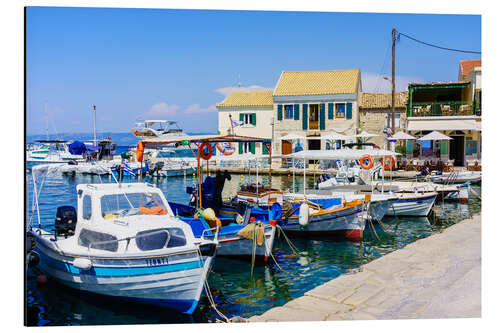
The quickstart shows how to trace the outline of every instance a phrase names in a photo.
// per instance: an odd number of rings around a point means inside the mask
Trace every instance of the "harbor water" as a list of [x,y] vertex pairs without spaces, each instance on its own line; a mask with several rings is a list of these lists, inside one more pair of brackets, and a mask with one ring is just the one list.
[[[429,216],[422,218],[410,218],[406,217],[384,218],[381,225],[374,225],[375,231],[367,225],[362,243],[324,239],[306,239],[294,238],[290,240],[298,250],[298,255],[294,254],[284,237],[276,238],[273,254],[276,264],[271,260],[268,266],[256,266],[252,275],[250,262],[221,258],[217,257],[208,281],[218,310],[230,318],[234,316],[250,317],[301,296],[307,291],[361,265],[439,231],[481,210],[481,201],[472,195],[468,204],[437,202]],[[122,301],[116,302],[113,298],[75,291],[50,280],[47,284],[37,286],[36,279],[40,273],[35,269],[28,269],[26,278],[27,288],[27,324],[31,326],[133,324],[215,322],[220,318],[211,307],[207,297],[202,296],[198,308],[192,316],[183,315],[168,309]],[[63,205],[76,205],[76,185],[84,183],[112,182],[112,177],[78,176],[71,177],[56,175],[45,179],[39,199],[41,224],[53,224],[57,207]],[[196,180],[191,176],[164,179],[144,179],[160,187],[169,201],[187,203],[189,198],[184,189]],[[295,191],[302,191],[302,177],[272,176],[272,188],[291,189],[295,182]],[[232,179],[227,182],[222,196],[229,197],[234,194],[240,185],[248,181],[255,182],[255,175],[232,175]],[[30,171],[26,175],[27,207],[26,216],[37,222],[37,216],[31,213],[33,193],[32,177]],[[267,176],[260,175],[259,181],[267,185]],[[474,185],[473,189],[480,194],[480,185]],[[312,186],[314,180],[311,176],[308,180],[308,186]]]

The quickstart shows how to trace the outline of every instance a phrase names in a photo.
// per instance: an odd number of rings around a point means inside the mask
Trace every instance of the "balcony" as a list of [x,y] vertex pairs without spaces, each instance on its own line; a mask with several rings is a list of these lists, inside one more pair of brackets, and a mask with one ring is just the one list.
[[446,116],[480,116],[481,114],[479,110],[474,110],[472,103],[466,102],[460,102],[455,101],[451,102],[446,102],[424,103],[412,103],[409,116],[414,117]]

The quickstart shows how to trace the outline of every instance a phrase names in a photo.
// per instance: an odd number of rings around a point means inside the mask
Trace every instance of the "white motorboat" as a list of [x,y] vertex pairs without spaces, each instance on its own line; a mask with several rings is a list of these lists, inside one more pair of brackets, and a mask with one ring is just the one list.
[[83,161],[82,155],[72,154],[69,152],[68,145],[69,141],[59,140],[40,140],[36,141],[41,145],[37,149],[33,149],[26,151],[26,161],[29,166],[40,164],[55,163],[67,163],[70,161]]
[[[81,184],[76,186],[78,210],[71,206],[63,206],[58,208],[54,226],[42,224],[38,210],[38,224],[30,223],[28,233],[34,237],[36,244],[33,252],[39,256],[38,268],[50,277],[65,285],[83,291],[135,301],[151,303],[171,308],[190,315],[196,308],[206,282],[207,275],[212,264],[218,242],[217,233],[207,229],[203,237],[195,237],[190,226],[175,217],[160,189],[145,183],[118,183],[116,184]],[[46,172],[43,168],[34,167],[34,199],[38,205],[35,174]]]
[[167,138],[172,137],[181,136],[185,135],[180,127],[176,121],[168,120],[140,120],[136,122],[135,127],[131,129],[132,133],[138,138],[141,139],[157,137]]

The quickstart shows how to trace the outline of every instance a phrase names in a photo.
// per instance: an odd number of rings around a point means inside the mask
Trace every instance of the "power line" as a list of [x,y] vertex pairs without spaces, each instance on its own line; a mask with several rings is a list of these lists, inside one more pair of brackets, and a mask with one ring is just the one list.
[[400,34],[412,40],[425,45],[441,49],[451,51],[466,53],[481,54],[481,52],[475,51],[460,50],[458,49],[448,48],[432,44],[425,42],[422,41],[405,34],[398,31],[398,39]]

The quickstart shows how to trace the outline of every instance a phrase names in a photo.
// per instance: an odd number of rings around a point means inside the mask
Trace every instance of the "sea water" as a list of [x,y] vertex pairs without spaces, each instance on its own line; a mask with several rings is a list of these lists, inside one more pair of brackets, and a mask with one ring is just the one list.
[[[481,201],[472,196],[468,204],[438,202],[428,217],[411,218],[405,217],[382,219],[383,226],[375,225],[376,235],[367,224],[362,242],[336,241],[325,239],[310,239],[292,238],[291,242],[299,250],[296,256],[283,237],[276,239],[273,252],[277,265],[271,260],[267,266],[255,266],[252,275],[250,262],[217,257],[208,281],[217,309],[228,317],[238,316],[247,317],[260,314],[273,307],[282,305],[291,300],[301,296],[307,291],[336,277],[419,239],[426,237],[463,219],[481,210]],[[39,273],[36,269],[28,269],[26,281],[27,324],[31,326],[60,325],[86,325],[214,322],[220,318],[211,307],[207,297],[203,294],[196,312],[191,316],[183,315],[169,309],[122,301],[116,302],[113,298],[75,291],[50,280],[46,285],[37,286],[36,279]],[[56,175],[45,179],[39,200],[41,224],[50,224],[54,222],[57,207],[63,205],[76,205],[76,184],[110,182],[112,177],[82,176],[69,177]],[[169,201],[188,203],[189,196],[185,191],[186,186],[193,186],[195,179],[191,176],[145,180],[155,184],[162,190]],[[295,178],[286,176],[272,176],[272,188],[302,191],[302,179],[299,175]],[[256,181],[256,175],[233,175],[224,188],[223,197],[231,197],[243,183]],[[27,191],[26,214],[27,219],[33,218],[36,225],[38,217],[31,212],[33,193],[31,172],[26,174]],[[268,178],[265,173],[258,180],[267,186]],[[314,183],[313,177],[307,177],[308,187]],[[480,194],[480,186],[474,185],[474,190]]]

